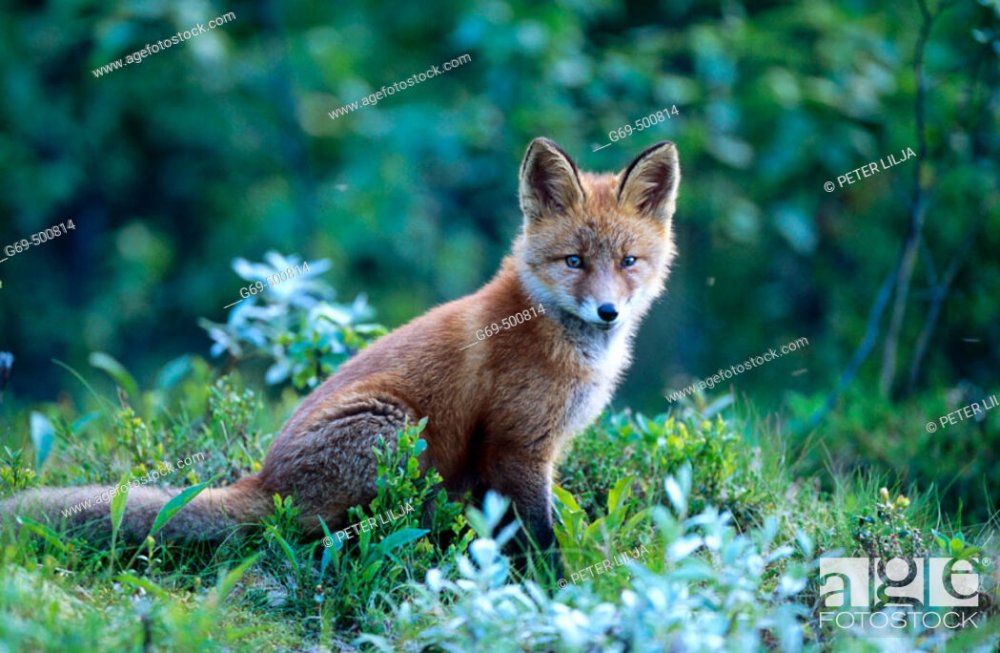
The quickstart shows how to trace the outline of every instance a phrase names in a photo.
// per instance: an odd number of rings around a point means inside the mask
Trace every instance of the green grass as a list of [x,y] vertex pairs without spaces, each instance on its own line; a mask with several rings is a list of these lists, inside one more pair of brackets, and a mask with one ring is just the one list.
[[[366,634],[364,647],[415,648],[456,615],[463,603],[433,604],[423,583],[429,569],[440,568],[446,578],[472,571],[462,559],[474,537],[491,538],[489,515],[468,513],[440,492],[436,473],[421,477],[416,463],[424,448],[417,425],[401,433],[397,453],[380,455],[380,491],[374,503],[353,510],[355,520],[410,501],[416,506],[435,505],[431,522],[420,508],[388,527],[330,548],[300,534],[292,499],[275,500],[275,513],[244,539],[231,538],[218,548],[165,543],[152,538],[139,548],[100,546],[37,526],[0,533],[0,650],[69,651],[350,650]],[[777,428],[739,406],[684,406],[669,415],[647,417],[627,411],[606,416],[574,441],[559,467],[555,500],[557,535],[568,575],[643,546],[650,552],[641,562],[647,572],[624,566],[587,578],[561,593],[543,567],[508,580],[521,588],[540,587],[539,605],[548,610],[552,596],[581,608],[601,601],[621,605],[623,589],[641,591],[646,573],[665,579],[681,564],[665,555],[687,528],[670,513],[693,515],[716,508],[731,514],[735,533],[752,538],[770,532],[770,547],[790,546],[789,553],[768,563],[760,578],[761,592],[775,592],[785,573],[799,565],[812,581],[811,557],[834,550],[847,556],[899,546],[899,532],[919,533],[927,547],[936,546],[935,534],[958,535],[962,526],[941,510],[936,491],[902,485],[898,478],[874,471],[838,473],[816,468],[805,449],[793,447]],[[137,388],[110,403],[94,392],[84,402],[32,407],[52,424],[52,451],[38,464],[28,431],[29,411],[7,408],[20,439],[9,443],[0,468],[3,495],[40,485],[112,484],[147,473],[160,462],[204,452],[203,460],[162,480],[175,486],[228,482],[258,469],[271,440],[298,399],[292,391],[271,398],[245,388],[236,374],[213,382],[208,365],[191,358],[186,371],[170,384],[141,393]],[[868,645],[818,630],[814,619],[815,584],[810,581],[788,605],[800,611],[807,646],[862,651]],[[990,525],[963,533],[968,546],[996,547]],[[546,635],[525,624],[528,641],[508,650],[547,650]],[[681,511],[668,477],[690,485]],[[881,487],[886,487],[893,505],[887,517]],[[937,644],[917,638],[910,645],[930,649]],[[472,648],[492,651],[487,638]],[[724,577],[727,563],[714,561]],[[456,634],[439,631],[442,642]],[[716,581],[691,579],[692,586]]]

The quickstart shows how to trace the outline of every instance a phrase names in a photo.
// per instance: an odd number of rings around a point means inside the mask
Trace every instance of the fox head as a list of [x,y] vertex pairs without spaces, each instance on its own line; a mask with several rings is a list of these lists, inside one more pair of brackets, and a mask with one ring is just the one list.
[[520,277],[535,298],[581,320],[586,326],[607,331],[637,322],[661,292],[676,251],[671,227],[680,177],[677,150],[671,142],[662,142],[647,149],[618,174],[581,173],[570,157],[554,141],[537,137],[529,146],[520,169],[519,196],[525,222],[515,247]]

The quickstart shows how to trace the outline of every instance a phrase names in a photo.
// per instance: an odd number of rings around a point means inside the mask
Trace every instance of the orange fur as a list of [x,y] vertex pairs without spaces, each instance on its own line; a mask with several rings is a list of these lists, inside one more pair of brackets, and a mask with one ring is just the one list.
[[[371,448],[380,434],[390,441],[401,426],[427,416],[425,465],[437,467],[449,492],[482,494],[490,488],[510,497],[530,532],[543,547],[553,543],[549,499],[552,467],[566,442],[600,414],[630,358],[630,342],[642,317],[663,288],[675,250],[670,227],[680,175],[676,151],[671,143],[661,143],[645,151],[621,174],[580,174],[571,159],[553,142],[538,138],[529,146],[520,174],[520,196],[524,219],[522,230],[496,276],[476,293],[436,308],[378,340],[349,361],[303,401],[274,442],[260,471],[180,511],[172,536],[196,538],[218,533],[218,525],[252,521],[270,512],[270,495],[294,496],[306,528],[316,533],[321,516],[332,528],[345,524],[348,507],[369,502],[375,494],[376,468]],[[535,306],[531,319],[479,342],[475,332]],[[142,510],[126,510],[145,524],[151,510],[166,500],[148,497]],[[59,498],[45,491],[31,496],[51,513]],[[612,305],[618,317],[610,323],[597,310]],[[570,267],[566,258],[579,256],[581,267]],[[624,257],[636,257],[634,265],[623,267]]]

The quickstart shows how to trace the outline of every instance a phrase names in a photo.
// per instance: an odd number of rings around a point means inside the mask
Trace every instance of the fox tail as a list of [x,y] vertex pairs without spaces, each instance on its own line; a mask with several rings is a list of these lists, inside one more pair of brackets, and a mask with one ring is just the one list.
[[[255,522],[273,511],[273,501],[255,476],[247,476],[227,487],[203,490],[170,519],[156,535],[157,539],[193,542],[219,542],[240,525]],[[7,522],[16,526],[15,517],[22,516],[65,529],[69,533],[93,539],[110,534],[112,525],[109,499],[115,488],[90,485],[68,488],[41,488],[25,492],[0,502],[0,528]],[[119,533],[121,540],[136,544],[141,543],[151,529],[156,517],[167,502],[183,490],[176,488],[156,488],[139,486],[129,489],[123,520]]]

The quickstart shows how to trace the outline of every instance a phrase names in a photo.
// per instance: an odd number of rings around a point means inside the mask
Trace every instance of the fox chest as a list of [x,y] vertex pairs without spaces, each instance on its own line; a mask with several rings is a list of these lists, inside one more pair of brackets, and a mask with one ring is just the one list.
[[572,437],[582,431],[598,417],[611,398],[614,387],[613,382],[601,381],[603,382],[574,383],[569,386],[562,418],[557,428],[561,440]]
[[578,434],[597,418],[609,402],[620,377],[630,360],[627,337],[623,336],[611,340],[608,345],[593,356],[581,359],[582,365],[582,372],[580,376],[567,384],[564,410],[557,430],[561,439],[572,437]]

